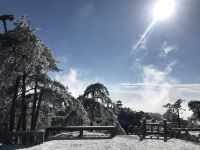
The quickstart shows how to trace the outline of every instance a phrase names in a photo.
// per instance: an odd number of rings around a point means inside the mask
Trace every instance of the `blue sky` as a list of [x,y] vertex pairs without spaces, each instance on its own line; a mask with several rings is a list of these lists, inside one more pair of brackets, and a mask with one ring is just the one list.
[[[99,81],[105,84],[110,91],[113,100],[121,99],[125,105],[137,110],[154,111],[163,112],[162,105],[167,102],[172,102],[178,98],[182,98],[187,100],[200,98],[199,88],[200,76],[200,71],[198,67],[200,64],[199,58],[200,54],[199,46],[200,42],[199,34],[200,36],[200,0],[176,0],[176,7],[174,13],[167,19],[157,22],[153,27],[151,31],[137,50],[133,48],[141,36],[153,20],[153,6],[157,0],[61,0],[57,1],[53,0],[20,0],[16,1],[12,0],[0,0],[0,14],[14,14],[16,18],[22,15],[29,15],[32,25],[41,29],[37,33],[40,37],[52,50],[58,60],[60,61],[59,65],[63,72],[51,74],[52,77],[67,85],[74,96],[81,95],[88,84]],[[133,52],[131,56],[128,56]]]

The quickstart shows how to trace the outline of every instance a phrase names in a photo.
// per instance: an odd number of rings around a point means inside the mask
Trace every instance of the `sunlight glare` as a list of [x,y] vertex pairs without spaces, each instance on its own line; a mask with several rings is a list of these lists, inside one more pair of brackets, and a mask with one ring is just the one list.
[[170,16],[173,12],[175,8],[175,0],[158,0],[158,1],[155,5],[154,10],[153,14],[154,12],[154,18],[155,20],[159,20],[164,19]]

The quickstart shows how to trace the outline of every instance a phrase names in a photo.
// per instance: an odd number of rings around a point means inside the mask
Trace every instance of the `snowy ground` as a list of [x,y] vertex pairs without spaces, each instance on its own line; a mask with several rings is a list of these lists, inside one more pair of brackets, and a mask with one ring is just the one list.
[[189,134],[194,135],[197,137],[200,135],[200,131],[190,131]]
[[200,150],[200,145],[194,143],[176,139],[170,139],[166,142],[163,141],[163,139],[145,139],[142,141],[140,141],[138,136],[130,135],[120,135],[113,138],[110,138],[109,136],[102,134],[98,133],[84,132],[84,136],[83,138],[79,138],[77,137],[78,133],[76,132],[72,132],[74,133],[62,134],[58,135],[50,138],[49,141],[39,145],[30,147],[16,146],[8,146],[0,147],[0,149],[5,150],[19,149],[28,150]]

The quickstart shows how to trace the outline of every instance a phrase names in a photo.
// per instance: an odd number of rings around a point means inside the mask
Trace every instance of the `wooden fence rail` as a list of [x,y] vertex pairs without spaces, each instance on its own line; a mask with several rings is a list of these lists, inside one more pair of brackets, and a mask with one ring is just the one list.
[[68,131],[79,131],[80,133],[79,137],[80,135],[80,137],[83,136],[83,131],[86,130],[106,130],[110,132],[111,134],[111,136],[115,136],[116,134],[116,127],[114,126],[73,126],[59,127],[54,126],[50,127],[47,127],[45,130],[45,139],[47,139],[49,135],[53,132]]
[[41,130],[37,131],[12,131],[12,132],[8,130],[9,123],[7,122],[1,122],[0,125],[0,143],[5,144],[36,144],[43,143],[44,141],[44,131]]
[[[57,127],[47,127],[45,131],[39,130],[41,131],[19,131],[9,132],[8,129],[8,124],[9,123],[5,122],[4,123],[0,123],[0,141],[4,144],[35,144],[42,143],[44,142],[44,138],[47,138],[51,132],[70,131],[79,131],[81,137],[83,134],[83,130],[106,130],[110,132],[112,136],[116,135],[116,127],[114,126],[77,126]],[[200,131],[200,128],[172,128],[167,125],[167,121],[165,120],[164,119],[162,123],[148,123],[147,124],[146,119],[143,119],[142,125],[135,130],[135,134],[139,135],[141,140],[145,139],[146,136],[151,135],[158,135],[157,139],[160,136],[164,137],[164,141],[166,142],[168,137],[172,138],[176,138],[189,141],[196,142],[200,142],[200,134],[196,136],[190,134],[190,131]]]
[[110,134],[111,132],[111,136],[115,136],[116,135],[117,127],[115,126],[75,126],[57,127],[47,127],[44,132],[43,130],[37,131],[14,131],[12,132],[8,131],[8,123],[2,123],[4,124],[0,124],[0,142],[3,144],[36,144],[43,143],[46,137],[46,140],[50,134],[54,132],[69,131],[78,131],[80,132],[80,136],[83,136],[83,131],[86,130],[105,130],[109,131]]
[[39,144],[44,142],[44,131],[15,131],[11,132],[8,132],[6,136],[6,141],[5,139],[4,144],[27,144],[25,145],[32,144]]
[[178,138],[184,140],[195,142],[198,142],[196,143],[200,142],[200,133],[197,137],[195,136],[190,134],[189,131],[200,131],[200,128],[193,129],[191,128],[170,128],[169,126],[168,130],[170,131],[172,137],[174,138]]
[[135,131],[135,134],[139,135],[141,140],[145,139],[146,136],[151,135],[155,135],[162,136],[164,137],[164,141],[166,142],[168,137],[172,138],[176,138],[189,141],[196,142],[200,142],[200,133],[197,138],[196,136],[190,134],[189,131],[200,131],[200,128],[172,128],[168,126],[167,125],[167,121],[165,120],[162,121],[164,122],[160,124],[156,123],[148,123],[147,124],[146,119],[143,119],[142,125]]
[[146,139],[145,138],[146,136],[154,134],[162,135],[164,137],[164,141],[167,141],[167,127],[166,120],[163,121],[163,124],[153,123],[147,123],[146,120],[147,119],[143,119],[143,120],[142,124],[140,128],[139,127],[137,132],[140,133],[142,133],[142,136],[140,136],[140,140]]

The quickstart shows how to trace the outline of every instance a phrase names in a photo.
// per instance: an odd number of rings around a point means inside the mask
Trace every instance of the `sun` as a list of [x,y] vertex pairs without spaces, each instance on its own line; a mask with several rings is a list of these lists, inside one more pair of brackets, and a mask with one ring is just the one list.
[[175,0],[158,0],[158,1],[155,5],[154,10],[153,14],[154,12],[154,20],[160,20],[165,19],[170,16],[173,12],[175,8]]

